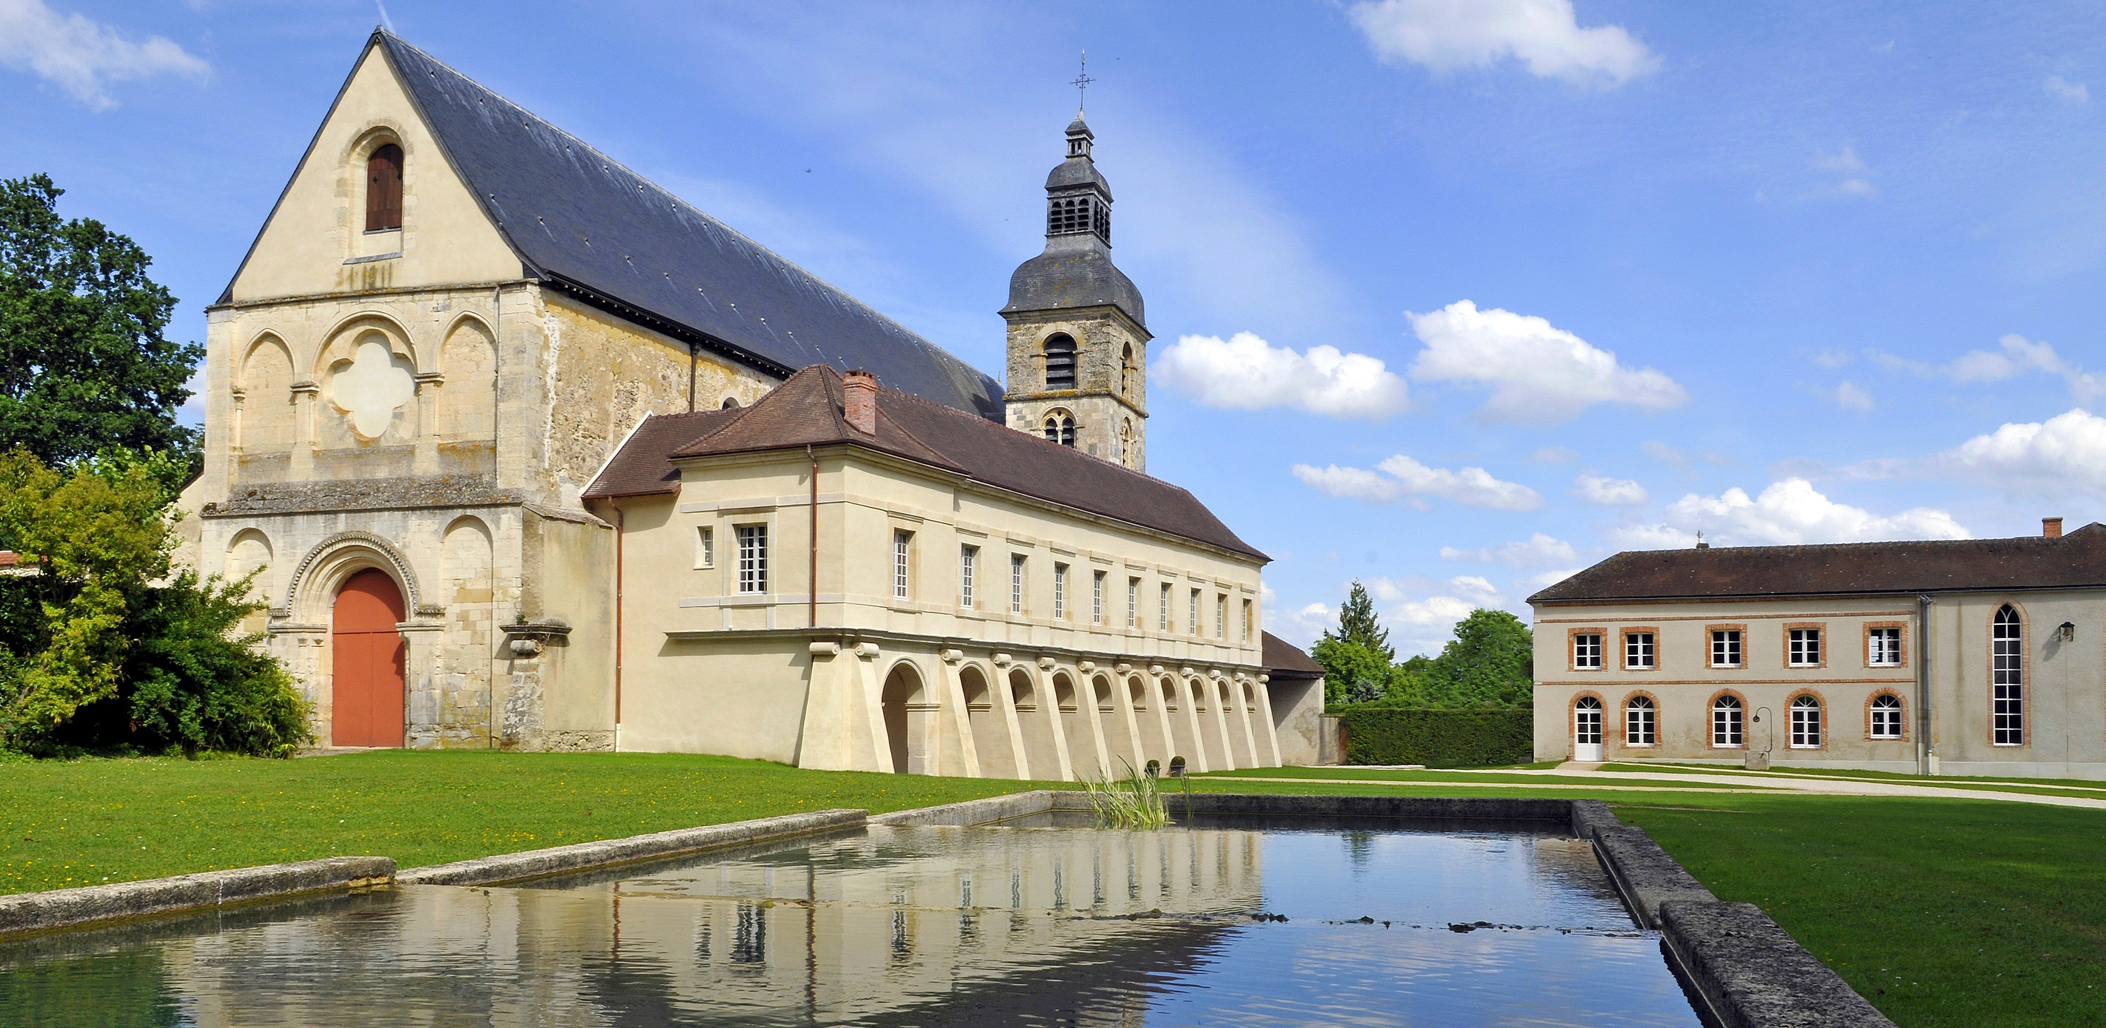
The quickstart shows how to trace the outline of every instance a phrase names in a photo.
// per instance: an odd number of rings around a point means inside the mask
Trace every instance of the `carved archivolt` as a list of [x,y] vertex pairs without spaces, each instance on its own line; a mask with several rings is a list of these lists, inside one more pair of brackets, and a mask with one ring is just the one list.
[[386,563],[386,568],[402,586],[411,618],[430,613],[421,599],[416,577],[409,561],[390,541],[376,534],[360,531],[349,531],[331,535],[312,548],[295,568],[287,587],[283,608],[289,615],[295,610],[312,571],[323,561],[346,551],[361,550],[376,554]]

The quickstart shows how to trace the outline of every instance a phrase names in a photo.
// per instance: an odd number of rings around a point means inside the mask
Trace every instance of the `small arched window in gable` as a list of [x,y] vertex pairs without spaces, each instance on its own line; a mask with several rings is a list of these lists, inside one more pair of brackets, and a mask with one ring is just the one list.
[[720,409],[728,410],[737,408],[741,405],[735,396],[726,396],[720,405]]
[[402,226],[403,152],[398,145],[390,143],[375,149],[367,158],[366,231],[398,230]]
[[1077,347],[1072,337],[1065,334],[1056,334],[1047,340],[1044,346],[1045,364],[1045,387],[1049,390],[1067,390],[1076,388],[1075,352]]
[[1054,411],[1047,415],[1043,424],[1044,438],[1064,446],[1073,447],[1075,443],[1075,424],[1073,418],[1064,411]]

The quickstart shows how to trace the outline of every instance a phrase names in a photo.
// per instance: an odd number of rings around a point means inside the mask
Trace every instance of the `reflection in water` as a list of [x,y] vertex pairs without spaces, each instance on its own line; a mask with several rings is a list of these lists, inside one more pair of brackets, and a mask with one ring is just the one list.
[[[1207,819],[1158,833],[1066,828],[879,828],[762,852],[561,879],[520,888],[411,887],[0,946],[0,1021],[58,1025],[679,1024],[1364,1024],[1693,1025],[1698,1023],[1661,959],[1656,936],[1634,930],[1583,843],[1525,833],[1386,831]],[[1503,926],[1456,933],[1448,926],[1481,921]],[[1251,921],[1257,911],[1287,915],[1286,923]]]

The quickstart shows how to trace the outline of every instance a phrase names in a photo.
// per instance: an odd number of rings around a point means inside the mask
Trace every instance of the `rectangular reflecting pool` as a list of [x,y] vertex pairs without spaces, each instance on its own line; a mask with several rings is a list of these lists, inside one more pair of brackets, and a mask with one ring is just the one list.
[[1196,817],[1164,831],[1099,830],[1067,814],[998,826],[865,829],[746,851],[506,887],[414,886],[0,944],[0,1024],[155,1025],[1309,1025],[1697,1026],[1700,1022],[1664,959],[1657,934],[1636,929],[1584,841],[1536,830],[1415,830],[1387,820]]

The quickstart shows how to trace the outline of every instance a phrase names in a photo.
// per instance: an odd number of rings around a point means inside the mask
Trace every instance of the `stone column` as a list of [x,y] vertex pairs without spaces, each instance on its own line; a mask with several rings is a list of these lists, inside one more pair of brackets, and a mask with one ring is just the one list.
[[1198,708],[1198,675],[1195,669],[1184,666],[1174,678],[1181,693],[1180,700],[1184,715],[1188,723],[1195,752],[1189,756],[1188,770],[1202,772],[1215,770],[1208,755],[1208,748]]
[[996,706],[1001,715],[1014,758],[1013,763],[1018,780],[1033,779],[1018,713],[1016,709],[1010,679],[1013,661],[1009,653],[996,653],[993,658],[998,678],[990,684]]
[[435,748],[440,744],[440,708],[439,685],[434,675],[437,651],[444,625],[439,622],[412,621],[397,625],[405,643],[405,747],[414,749]]
[[417,404],[417,434],[413,462],[413,473],[422,476],[436,475],[438,471],[437,449],[439,417],[442,400],[443,375],[436,372],[425,372],[414,375],[414,385]]
[[1246,689],[1249,685],[1246,674],[1238,673],[1231,683],[1238,714],[1237,722],[1240,724],[1251,766],[1273,766],[1277,764],[1276,760],[1268,763],[1259,747],[1251,720],[1256,703],[1255,698],[1257,690],[1249,686],[1249,699],[1246,701]]
[[1056,666],[1055,658],[1041,655],[1038,664],[1043,673],[1035,687],[1038,711],[1049,732],[1058,766],[1058,779],[1064,781],[1077,781],[1066,738],[1067,733],[1062,723],[1058,697],[1052,681],[1052,673]]
[[[1113,703],[1120,723],[1128,737],[1130,748],[1138,769],[1144,769],[1149,756],[1144,748],[1137,714],[1132,705],[1129,678],[1133,671],[1132,664],[1123,662],[1115,665],[1113,672]],[[1167,755],[1159,759],[1166,762]]]
[[1229,733],[1227,703],[1222,700],[1221,684],[1223,680],[1217,669],[1199,681],[1198,688],[1207,690],[1212,704],[1217,737],[1221,749],[1222,767],[1218,770],[1233,770],[1239,766]]
[[1269,702],[1269,675],[1258,675],[1255,680],[1256,684],[1255,692],[1263,727],[1262,735],[1266,743],[1270,762],[1267,766],[1278,767],[1283,765],[1277,742],[1277,728]]
[[935,734],[939,743],[930,750],[934,763],[930,773],[981,778],[982,773],[956,666],[963,658],[962,650],[942,649],[937,669],[939,698],[937,717],[938,729]]
[[313,459],[316,436],[316,424],[319,390],[318,384],[310,379],[292,384],[295,410],[294,441],[290,457],[289,476],[294,481],[310,479],[313,474]]

